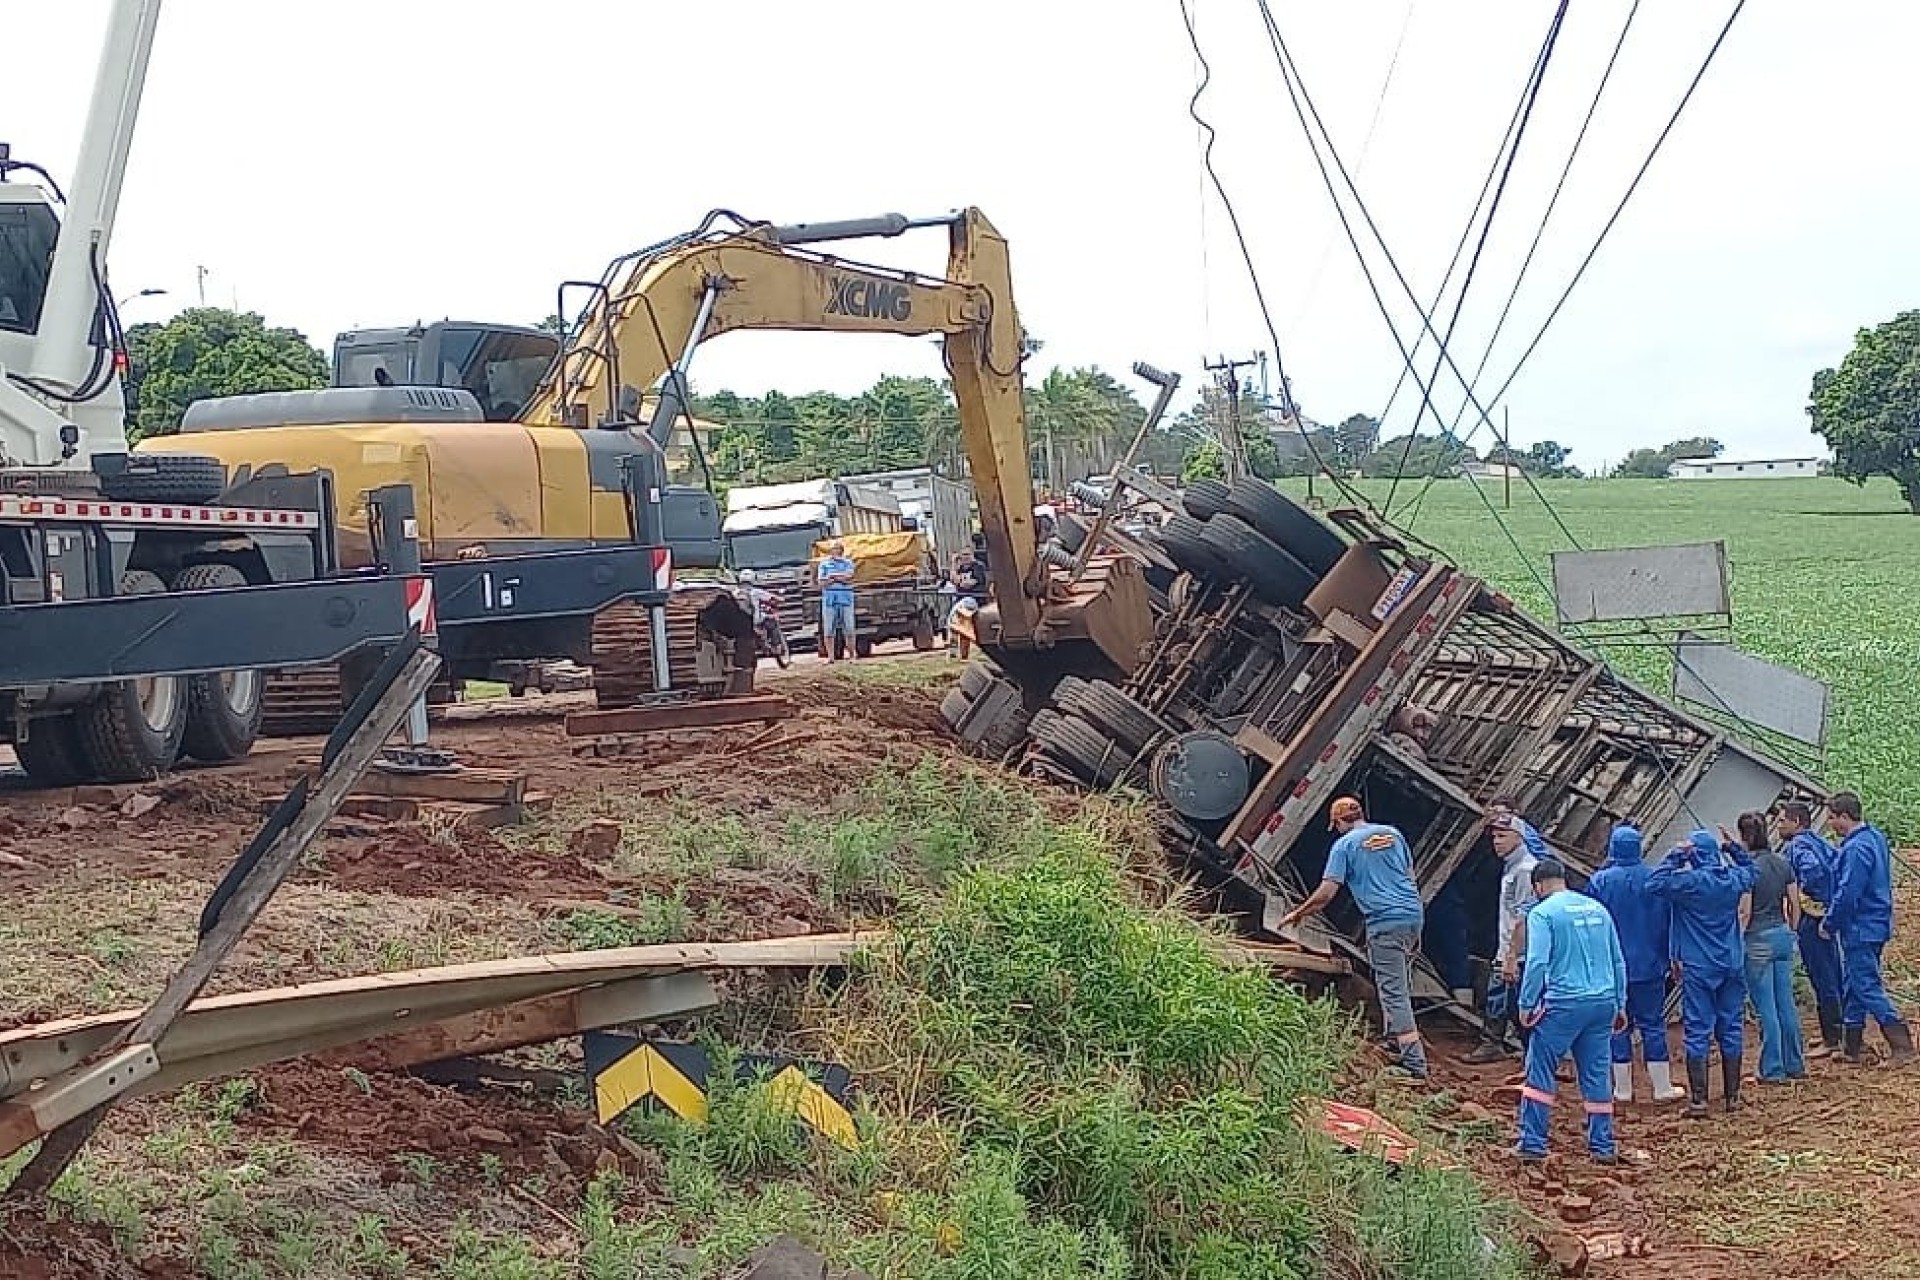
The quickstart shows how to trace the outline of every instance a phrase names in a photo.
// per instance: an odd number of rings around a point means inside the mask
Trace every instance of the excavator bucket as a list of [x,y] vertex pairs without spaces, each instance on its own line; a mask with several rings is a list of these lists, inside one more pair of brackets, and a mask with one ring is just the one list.
[[973,619],[974,637],[991,658],[1029,688],[1047,689],[1061,676],[1069,674],[1121,682],[1134,670],[1153,638],[1154,630],[1146,583],[1139,562],[1128,556],[1093,556],[1076,581],[1058,569],[1051,570],[1047,598],[1032,642],[1013,646],[1003,639],[998,607],[989,603]]

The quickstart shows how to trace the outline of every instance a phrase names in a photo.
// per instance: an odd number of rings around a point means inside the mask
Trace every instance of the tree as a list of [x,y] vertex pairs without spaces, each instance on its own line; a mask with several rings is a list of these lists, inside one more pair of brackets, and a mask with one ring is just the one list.
[[1385,441],[1361,462],[1361,472],[1368,477],[1431,477],[1453,475],[1465,463],[1478,459],[1477,451],[1458,438],[1435,435],[1415,435],[1409,449],[1409,437],[1403,436]]
[[1860,485],[1874,475],[1892,477],[1912,512],[1920,516],[1920,310],[1912,310],[1872,329],[1858,330],[1853,347],[1837,369],[1823,369],[1813,376],[1808,412],[1814,429],[1835,452],[1833,473]]
[[1324,463],[1335,472],[1349,473],[1358,468],[1366,457],[1379,447],[1380,423],[1378,419],[1362,414],[1354,414],[1326,432],[1331,444],[1331,451],[1323,451]]
[[1552,440],[1542,440],[1534,443],[1518,460],[1520,466],[1529,474],[1543,478],[1579,478],[1581,473],[1578,468],[1567,465],[1570,449]]
[[260,314],[207,307],[188,309],[164,324],[137,324],[127,331],[130,436],[133,440],[176,432],[188,406],[197,400],[219,396],[323,388],[329,383],[329,366],[326,356],[295,329],[268,327]]
[[1187,454],[1180,469],[1181,484],[1186,485],[1200,479],[1225,479],[1225,459],[1221,446],[1212,439],[1198,442]]
[[1724,445],[1713,437],[1694,437],[1672,442],[1659,449],[1640,448],[1632,451],[1617,465],[1612,474],[1616,478],[1666,478],[1672,463],[1679,458],[1717,458],[1724,450]]
[[564,339],[569,333],[571,326],[565,317],[558,313],[551,313],[534,326],[537,329]]

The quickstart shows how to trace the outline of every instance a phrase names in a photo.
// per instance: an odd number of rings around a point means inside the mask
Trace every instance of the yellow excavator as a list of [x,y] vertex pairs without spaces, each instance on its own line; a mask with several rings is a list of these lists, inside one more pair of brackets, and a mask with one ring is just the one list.
[[[140,451],[185,451],[219,458],[234,475],[280,466],[332,471],[344,529],[357,528],[360,496],[379,485],[410,481],[421,498],[421,547],[430,560],[459,555],[473,547],[525,549],[623,540],[631,536],[630,501],[662,504],[668,447],[690,419],[686,376],[701,342],[738,329],[942,336],[985,541],[993,602],[973,620],[978,643],[1039,697],[1061,673],[1120,676],[1132,670],[1153,629],[1140,563],[1126,556],[1086,556],[1073,573],[1048,565],[1036,536],[1022,385],[1023,334],[1014,305],[1007,242],[977,208],[948,215],[915,220],[899,216],[779,227],[715,212],[693,231],[615,260],[599,280],[562,286],[590,292],[568,339],[513,422],[488,421],[466,405],[459,420],[423,387],[408,421],[339,421],[340,414],[286,412],[322,392],[236,398],[257,404],[190,412],[180,434],[141,442]],[[807,246],[897,236],[918,228],[945,228],[950,242],[946,275],[936,277],[848,261]],[[645,672],[646,627],[637,613],[594,628],[595,675]],[[685,626],[670,633],[674,685],[711,678],[692,672]]]

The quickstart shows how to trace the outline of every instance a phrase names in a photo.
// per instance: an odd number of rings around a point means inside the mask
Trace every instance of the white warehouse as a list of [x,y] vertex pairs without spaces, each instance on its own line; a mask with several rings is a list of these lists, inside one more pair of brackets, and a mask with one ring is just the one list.
[[1820,460],[1814,457],[1762,459],[1731,459],[1720,457],[1676,459],[1669,465],[1668,478],[1679,479],[1765,479],[1818,476]]

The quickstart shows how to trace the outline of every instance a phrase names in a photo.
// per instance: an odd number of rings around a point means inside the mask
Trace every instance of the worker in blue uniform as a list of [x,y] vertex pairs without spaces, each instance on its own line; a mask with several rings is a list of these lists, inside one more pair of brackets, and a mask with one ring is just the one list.
[[1526,953],[1518,998],[1522,1019],[1531,1026],[1518,1119],[1520,1159],[1529,1163],[1544,1160],[1560,1060],[1571,1051],[1584,1107],[1589,1152],[1597,1162],[1612,1163],[1616,1155],[1609,1067],[1611,1036],[1626,1025],[1628,970],[1613,920],[1601,903],[1567,889],[1565,867],[1552,857],[1536,861],[1530,876],[1539,900],[1526,917]]
[[1842,976],[1839,943],[1826,929],[1827,907],[1837,887],[1837,851],[1814,830],[1811,806],[1794,800],[1782,806],[1775,822],[1784,854],[1793,871],[1801,899],[1801,917],[1797,928],[1798,944],[1804,970],[1815,997],[1821,1040],[1820,1049],[1808,1052],[1831,1054],[1842,1047]]
[[1837,886],[1827,910],[1825,932],[1840,942],[1843,976],[1843,1058],[1852,1063],[1861,1062],[1866,1019],[1870,1016],[1878,1023],[1896,1064],[1908,1062],[1915,1055],[1911,1032],[1886,993],[1882,977],[1882,952],[1892,933],[1893,916],[1891,851],[1885,835],[1865,820],[1859,795],[1844,791],[1833,794],[1828,803],[1831,826],[1839,837]]
[[1606,907],[1618,933],[1627,969],[1626,1007],[1629,1026],[1612,1036],[1613,1094],[1616,1103],[1633,1101],[1633,1038],[1637,1030],[1655,1102],[1677,1101],[1686,1093],[1672,1082],[1666,1032],[1666,1002],[1671,961],[1669,956],[1671,905],[1646,890],[1652,870],[1643,860],[1643,836],[1634,826],[1623,824],[1615,827],[1609,837],[1607,864],[1590,876],[1585,892]]
[[1669,852],[1647,879],[1647,891],[1671,904],[1670,957],[1680,965],[1683,1002],[1684,1042],[1689,1098],[1687,1115],[1697,1118],[1708,1114],[1708,1056],[1714,1042],[1720,1048],[1724,1106],[1729,1112],[1739,1105],[1743,1049],[1744,951],[1739,918],[1740,899],[1754,887],[1757,876],[1751,857],[1733,841],[1724,842],[1705,830],[1695,830],[1688,840]]

